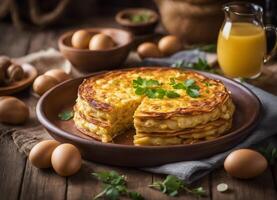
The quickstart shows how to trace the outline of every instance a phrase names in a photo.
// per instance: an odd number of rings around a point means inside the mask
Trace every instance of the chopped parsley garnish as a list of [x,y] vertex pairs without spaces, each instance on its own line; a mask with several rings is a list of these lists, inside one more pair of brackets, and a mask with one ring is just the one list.
[[206,71],[212,73],[218,74],[219,72],[218,70],[209,65],[206,59],[199,58],[197,61],[198,62],[187,62],[183,60],[180,60],[173,64],[172,67],[183,68],[189,68],[202,71]]
[[71,110],[67,110],[60,112],[58,115],[59,119],[63,121],[66,121],[72,119],[74,115],[74,112]]
[[169,175],[168,175],[164,181],[157,181],[150,185],[148,186],[157,189],[166,194],[170,196],[177,196],[179,192],[184,191],[190,194],[194,195],[198,197],[205,196],[206,194],[205,190],[201,187],[193,188],[192,189],[187,186],[183,181],[175,176]]
[[116,200],[120,199],[121,195],[129,198],[133,200],[144,200],[144,197],[140,194],[136,192],[128,191],[127,184],[125,176],[121,175],[114,171],[105,171],[103,172],[93,173],[91,174],[104,184],[103,190],[98,194],[94,197],[94,199],[105,198],[111,200]]
[[200,91],[199,93],[200,88],[196,83],[194,79],[189,79],[183,82],[181,82],[177,83],[174,78],[171,78],[170,81],[170,85],[175,89],[181,89],[185,90],[188,95],[193,98],[196,98],[200,96]]
[[163,99],[164,97],[173,98],[177,98],[181,96],[173,90],[166,90],[160,87],[163,85],[159,81],[151,79],[144,79],[140,77],[136,78],[138,79],[133,80],[133,87],[135,88],[135,92],[136,94],[141,96],[144,95],[150,98],[154,98]]

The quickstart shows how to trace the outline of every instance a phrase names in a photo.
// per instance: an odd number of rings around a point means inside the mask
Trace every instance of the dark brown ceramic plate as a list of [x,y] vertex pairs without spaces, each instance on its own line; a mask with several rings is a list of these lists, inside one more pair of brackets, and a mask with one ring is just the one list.
[[24,89],[30,85],[31,85],[34,80],[38,74],[37,71],[32,65],[26,63],[21,65],[24,71],[25,75],[23,79],[2,87],[1,85],[0,90],[0,96],[9,95],[13,94],[14,93],[18,92]]
[[241,84],[229,79],[213,74],[201,72],[208,77],[221,80],[232,93],[232,98],[236,106],[236,110],[233,123],[232,129],[225,135],[213,140],[201,142],[194,144],[189,144],[169,146],[152,146],[140,147],[132,145],[132,131],[123,135],[116,139],[114,143],[103,143],[84,135],[76,129],[72,120],[66,121],[60,121],[57,114],[66,109],[71,109],[76,99],[78,86],[82,82],[83,78],[74,79],[60,84],[42,96],[37,105],[37,115],[39,120],[54,138],[62,142],[67,142],[76,145],[81,151],[83,158],[93,161],[107,164],[120,166],[139,167],[153,166],[168,163],[189,160],[201,159],[229,149],[240,142],[248,136],[256,125],[257,125],[261,109],[261,104],[258,98],[249,90]]

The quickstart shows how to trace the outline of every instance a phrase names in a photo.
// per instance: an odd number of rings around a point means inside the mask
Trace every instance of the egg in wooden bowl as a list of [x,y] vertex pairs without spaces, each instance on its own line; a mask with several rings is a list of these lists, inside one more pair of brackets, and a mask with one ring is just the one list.
[[89,28],[80,30],[67,32],[60,37],[58,42],[59,48],[62,54],[74,65],[77,70],[84,72],[92,72],[101,70],[112,69],[116,67],[121,65],[126,59],[130,51],[133,40],[133,35],[129,32],[124,30],[111,28]]

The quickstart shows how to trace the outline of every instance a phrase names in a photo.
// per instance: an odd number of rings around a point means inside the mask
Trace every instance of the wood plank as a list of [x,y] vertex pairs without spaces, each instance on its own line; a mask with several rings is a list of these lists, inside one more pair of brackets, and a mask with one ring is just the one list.
[[65,199],[66,189],[66,178],[58,176],[53,170],[54,169],[38,169],[32,166],[29,161],[27,161],[23,184],[22,186],[21,195],[20,199],[25,200],[38,200],[36,199],[44,200],[48,200],[50,199],[61,200]]
[[[241,180],[234,178],[233,178],[227,174],[224,170],[225,169],[221,169],[216,171],[212,174],[212,194],[213,200],[223,200],[221,199],[228,200],[239,199],[248,200],[261,199],[272,200],[277,199],[276,193],[271,172],[269,169],[263,174],[253,179],[245,180]],[[229,191],[224,193],[221,193],[216,190],[216,186],[221,183],[225,183],[229,185]]]
[[[196,197],[192,195],[188,194],[184,193],[186,192],[182,192],[176,197],[171,197],[167,196],[159,191],[153,189],[152,193],[151,194],[151,199],[155,200],[156,199],[165,199],[180,200],[184,199],[189,200],[204,199],[202,200],[210,199],[210,183],[209,176],[207,176],[201,179],[202,180],[197,181],[190,186],[193,187],[202,187],[207,191],[207,195],[204,197]],[[155,174],[154,176],[153,174],[153,183],[154,181],[158,181],[165,180],[163,179],[167,176],[163,175],[159,175]]]
[[24,171],[26,158],[21,154],[19,153],[10,136],[7,136],[0,139],[0,164],[1,168],[0,173],[0,189],[1,199],[10,200],[14,200],[18,198],[18,194],[20,193],[20,189],[22,178]]
[[102,190],[102,184],[91,175],[91,173],[96,172],[105,171],[109,171],[113,170],[127,177],[127,181],[128,187],[131,191],[136,191],[140,193],[148,200],[151,195],[151,189],[147,187],[152,181],[152,173],[147,173],[133,169],[119,168],[97,164],[90,162],[84,161],[81,170],[77,174],[73,176],[68,178],[67,200],[84,199],[82,200],[90,199],[97,194]]

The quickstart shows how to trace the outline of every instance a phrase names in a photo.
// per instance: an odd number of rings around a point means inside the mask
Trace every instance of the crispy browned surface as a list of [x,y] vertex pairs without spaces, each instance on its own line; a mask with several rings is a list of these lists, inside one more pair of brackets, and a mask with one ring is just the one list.
[[[197,115],[201,113],[210,112],[220,104],[222,104],[229,98],[229,94],[227,90],[221,82],[217,80],[213,80],[206,77],[196,72],[192,71],[182,70],[174,68],[160,67],[141,67],[143,68],[138,68],[119,70],[112,71],[98,75],[92,77],[87,79],[80,85],[78,95],[84,100],[90,103],[91,106],[98,110],[109,112],[113,111],[113,107],[112,103],[108,103],[104,102],[105,94],[102,94],[102,97],[97,96],[96,93],[97,88],[94,86],[96,81],[100,79],[105,79],[107,82],[119,76],[123,76],[127,79],[122,81],[130,81],[130,87],[132,87],[131,83],[133,79],[131,75],[138,74],[141,76],[155,73],[156,76],[161,77],[169,73],[174,74],[176,71],[182,74],[184,73],[188,76],[203,82],[208,81],[215,86],[210,95],[209,96],[213,95],[213,97],[207,98],[207,94],[202,97],[195,99],[189,98],[184,94],[181,98],[166,100],[160,100],[164,102],[167,101],[172,104],[180,100],[189,102],[191,105],[184,107],[179,107],[173,110],[168,110],[162,111],[159,107],[159,102],[157,99],[153,99],[145,98],[144,101],[148,104],[153,104],[152,108],[146,110],[140,109],[136,113],[136,117],[140,117],[145,118],[149,117],[152,118],[169,118],[173,116],[189,114],[187,115]],[[204,84],[200,82],[196,83],[200,86],[200,90],[204,88]],[[111,92],[117,89],[111,86]]]

